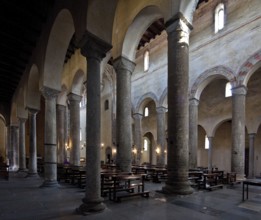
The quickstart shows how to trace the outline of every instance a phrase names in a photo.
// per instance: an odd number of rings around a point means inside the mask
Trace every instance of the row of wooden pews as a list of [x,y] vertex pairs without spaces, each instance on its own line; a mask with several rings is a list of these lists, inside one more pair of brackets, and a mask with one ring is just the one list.
[[[101,166],[101,196],[106,197],[108,196],[109,200],[119,202],[124,198],[136,196],[149,197],[149,191],[146,191],[144,182],[145,180],[145,175],[141,174],[127,173],[122,172],[118,169],[116,165],[110,164],[106,166],[104,165]],[[67,165],[58,165],[57,169],[58,171],[58,181],[64,181],[71,184],[75,185],[81,188],[85,188],[86,178],[86,171],[85,167],[81,166],[80,167]]]

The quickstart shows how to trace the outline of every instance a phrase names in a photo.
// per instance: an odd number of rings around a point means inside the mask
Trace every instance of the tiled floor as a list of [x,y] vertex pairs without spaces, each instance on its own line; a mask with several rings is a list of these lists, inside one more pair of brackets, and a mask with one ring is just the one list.
[[226,187],[212,191],[199,191],[187,196],[167,196],[157,191],[161,189],[161,184],[146,183],[146,188],[150,190],[150,198],[145,198],[137,197],[125,199],[120,203],[114,203],[105,198],[105,203],[107,207],[104,212],[84,216],[75,214],[75,209],[82,204],[81,200],[84,196],[84,191],[67,183],[61,183],[61,187],[57,189],[47,188],[39,188],[43,179],[33,180],[28,178],[24,178],[22,174],[12,174],[10,181],[0,180],[0,220],[43,220],[47,219],[58,220],[90,219],[91,220],[141,220],[188,220],[192,219],[205,220],[219,219],[230,220],[243,220],[247,219],[252,220],[261,220],[261,187],[250,187],[249,200],[242,202],[242,188],[240,184],[232,188]]

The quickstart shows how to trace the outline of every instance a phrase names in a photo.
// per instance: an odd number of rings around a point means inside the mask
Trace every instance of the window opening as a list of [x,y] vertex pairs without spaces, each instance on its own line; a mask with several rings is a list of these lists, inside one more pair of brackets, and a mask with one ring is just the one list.
[[225,18],[224,5],[225,4],[221,3],[216,7],[215,12],[215,33],[216,33],[224,28],[224,20]]
[[231,88],[232,90],[231,84],[229,81],[226,85],[225,90],[225,97],[231,97],[232,96],[232,92]]
[[148,107],[145,107],[144,112],[144,117],[148,117],[149,115],[149,111]]
[[147,51],[149,50],[145,51],[144,56],[144,72],[147,72],[149,68],[149,51]]
[[209,140],[206,134],[205,136],[205,149],[209,149]]

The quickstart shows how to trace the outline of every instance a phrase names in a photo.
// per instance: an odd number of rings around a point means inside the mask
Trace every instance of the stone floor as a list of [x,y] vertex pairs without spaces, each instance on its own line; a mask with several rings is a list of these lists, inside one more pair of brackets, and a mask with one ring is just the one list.
[[177,219],[186,220],[196,219],[201,220],[223,219],[232,220],[246,220],[244,219],[255,220],[261,220],[261,187],[250,187],[249,200],[242,202],[242,187],[240,184],[233,187],[226,187],[212,191],[198,191],[188,196],[167,196],[157,191],[161,189],[162,185],[148,182],[146,182],[146,189],[150,190],[150,198],[136,197],[125,199],[120,203],[114,203],[105,198],[105,203],[107,207],[104,212],[84,216],[75,214],[75,209],[79,207],[84,196],[84,191],[67,183],[61,183],[61,187],[57,189],[45,188],[39,188],[43,179],[33,179],[25,178],[20,174],[11,174],[10,181],[0,180],[0,219],[3,220],[50,220],[75,220],[79,219],[102,220],[173,220]]

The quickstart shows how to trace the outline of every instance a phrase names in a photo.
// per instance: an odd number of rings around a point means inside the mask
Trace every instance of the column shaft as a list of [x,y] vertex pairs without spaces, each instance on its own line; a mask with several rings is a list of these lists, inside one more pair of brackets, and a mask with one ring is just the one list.
[[36,130],[36,115],[38,111],[39,110],[29,109],[28,108],[29,114],[29,125],[30,133],[29,158],[29,167],[28,176],[38,176],[37,173],[37,144],[36,139],[37,141]]
[[10,155],[9,159],[10,169],[13,171],[17,171],[19,166],[18,165],[19,161],[18,163],[19,157],[18,159],[19,153],[19,131],[18,126],[11,126],[11,132],[10,149]]
[[58,159],[57,157],[58,163],[63,164],[65,160],[65,113],[66,107],[63,105],[58,105],[56,106],[57,114],[57,135],[58,143],[57,141],[58,153]]
[[157,165],[162,166],[166,165],[165,164],[165,155],[164,151],[165,141],[165,115],[166,109],[163,107],[159,107],[156,109],[157,113],[157,148],[158,146],[160,150],[158,155],[157,156]]
[[72,93],[68,95],[68,98],[70,102],[70,142],[71,152],[70,157],[71,155],[70,162],[70,163],[76,166],[80,166],[80,109],[79,104],[81,100],[81,98],[82,97]]
[[42,185],[42,187],[55,187],[59,186],[57,180],[57,150],[56,121],[56,98],[59,92],[55,90],[50,88],[46,87],[42,88],[42,93],[45,99],[45,127],[44,148],[44,181]]
[[131,116],[131,75],[135,67],[135,64],[129,60],[123,57],[118,57],[114,62],[114,66],[116,71],[117,79],[117,107],[116,122],[117,126],[116,130],[117,144],[117,164],[123,172],[131,172],[131,155],[132,139]]
[[232,95],[233,93],[232,100],[232,155],[231,168],[232,172],[236,172],[237,174],[238,179],[244,179],[245,177],[245,170],[244,172],[245,166],[245,104],[246,88],[242,86],[241,87],[237,87],[232,89]]
[[198,107],[199,101],[196,99],[191,99],[189,103],[189,168],[196,168],[197,166],[197,158],[198,140]]
[[25,171],[26,169],[26,160],[25,143],[25,125],[26,119],[24,118],[19,118],[19,171]]
[[141,164],[141,157],[142,143],[141,122],[143,116],[141,114],[137,113],[136,113],[133,115],[134,119],[134,138],[135,138],[134,142],[137,148],[137,157],[136,164],[139,165]]
[[254,149],[255,145],[254,143],[256,134],[254,133],[250,134],[249,135],[249,169],[248,178],[253,178],[255,177],[254,162],[255,164]]
[[189,115],[188,100],[188,85],[189,63],[189,48],[188,43],[190,30],[189,29],[189,24],[183,16],[179,14],[179,17],[171,20],[166,23],[168,36],[168,155],[167,159],[168,169],[168,179],[165,186],[163,187],[163,191],[167,193],[185,194],[189,194],[193,192],[188,181],[188,142],[189,126],[188,119]]

